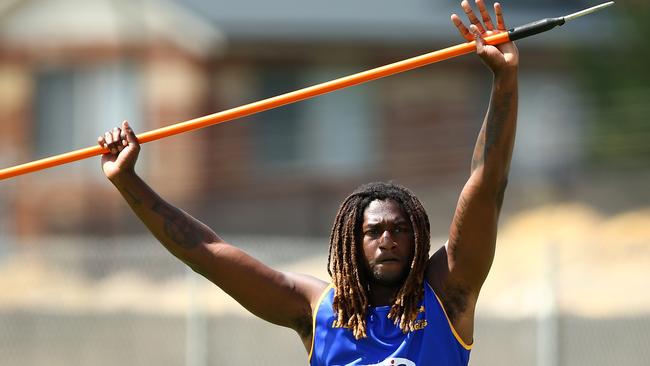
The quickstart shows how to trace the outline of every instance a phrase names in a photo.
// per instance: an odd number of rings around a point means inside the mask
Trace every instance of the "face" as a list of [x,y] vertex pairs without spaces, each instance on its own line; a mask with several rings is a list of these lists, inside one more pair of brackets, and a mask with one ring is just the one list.
[[362,227],[363,253],[364,265],[369,279],[375,283],[388,286],[400,286],[406,278],[409,272],[414,253],[414,237],[410,222],[400,205],[395,200],[373,200],[365,210]]

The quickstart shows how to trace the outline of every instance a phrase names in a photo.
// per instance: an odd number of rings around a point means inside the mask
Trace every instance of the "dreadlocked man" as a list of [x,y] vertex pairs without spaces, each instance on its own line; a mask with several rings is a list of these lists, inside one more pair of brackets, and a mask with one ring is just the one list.
[[[334,327],[350,327],[356,339],[366,338],[366,310],[370,304],[369,297],[373,292],[367,279],[373,275],[368,273],[370,267],[358,257],[360,251],[357,247],[357,243],[363,244],[361,239],[367,235],[371,237],[383,234],[381,228],[375,227],[375,223],[369,222],[364,227],[364,215],[372,201],[375,208],[378,204],[391,205],[408,213],[395,228],[388,228],[414,242],[414,250],[407,252],[409,266],[405,266],[391,282],[403,285],[394,298],[388,318],[394,321],[404,333],[414,330],[414,323],[418,314],[419,304],[423,296],[423,281],[429,250],[429,223],[427,215],[419,200],[407,189],[393,184],[381,183],[372,183],[361,187],[344,201],[335,220],[330,242],[330,251],[328,268],[336,292],[333,305],[338,314],[334,323]],[[385,254],[380,263],[385,264],[398,261],[393,254]],[[360,266],[362,271],[357,271]]]
[[270,322],[296,330],[308,352],[310,365],[467,365],[473,340],[474,312],[480,289],[490,269],[495,249],[497,222],[503,199],[514,142],[517,111],[517,87],[518,53],[514,44],[486,45],[481,37],[506,30],[500,5],[495,2],[496,25],[481,0],[476,0],[481,21],[466,0],[460,4],[470,23],[469,30],[457,14],[450,17],[466,41],[477,40],[477,53],[494,75],[490,104],[473,153],[470,176],[461,193],[451,226],[447,243],[429,257],[430,233],[429,220],[421,202],[408,190],[395,184],[373,183],[361,187],[343,201],[332,228],[328,264],[330,283],[305,275],[276,271],[224,241],[209,228],[181,210],[164,201],[134,171],[140,147],[134,132],[126,122],[101,136],[97,142],[111,152],[102,156],[103,171],[149,230],[170,252],[217,285],[255,315]]

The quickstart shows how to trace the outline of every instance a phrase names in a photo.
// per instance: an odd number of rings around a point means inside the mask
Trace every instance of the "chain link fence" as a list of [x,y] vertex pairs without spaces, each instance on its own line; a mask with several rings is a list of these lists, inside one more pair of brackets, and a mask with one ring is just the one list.
[[[0,263],[0,354],[3,365],[180,365],[195,366],[218,365],[307,365],[307,355],[298,337],[291,330],[275,326],[253,317],[215,286],[191,271],[164,250],[151,236],[103,238],[63,238],[35,243],[20,241],[4,254]],[[650,343],[650,311],[630,313],[618,308],[596,315],[581,314],[565,298],[562,281],[571,281],[570,274],[563,268],[562,251],[549,245],[541,257],[541,276],[527,277],[511,263],[512,248],[508,242],[511,228],[506,227],[502,247],[479,304],[471,365],[531,365],[546,366],[581,365],[648,365],[650,353],[645,346]],[[326,279],[327,243],[326,239],[232,237],[227,239],[273,267],[307,273]],[[608,296],[607,284],[603,284],[601,300],[596,296],[593,301],[602,301]],[[504,294],[511,296],[520,299],[504,300]],[[531,251],[528,256],[540,258]],[[630,299],[640,295],[629,293]]]

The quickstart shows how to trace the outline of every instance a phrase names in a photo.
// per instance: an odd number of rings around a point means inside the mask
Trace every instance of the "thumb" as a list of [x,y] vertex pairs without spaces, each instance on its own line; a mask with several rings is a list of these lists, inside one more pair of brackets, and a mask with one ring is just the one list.
[[139,147],[139,141],[138,141],[134,131],[133,130],[130,126],[128,122],[126,120],[122,122],[122,130],[125,132],[127,141],[130,145],[132,145],[136,147]]
[[485,51],[485,41],[481,36],[481,34],[478,29],[476,25],[472,24],[471,26],[470,24],[470,30],[473,35],[476,42],[476,51],[478,55],[483,55]]

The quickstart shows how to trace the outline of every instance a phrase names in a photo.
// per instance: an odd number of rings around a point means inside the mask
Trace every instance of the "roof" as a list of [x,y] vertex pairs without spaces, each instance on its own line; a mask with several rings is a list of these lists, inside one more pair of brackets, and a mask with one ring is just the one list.
[[[324,1],[278,0],[271,1],[259,0],[173,0],[198,11],[220,27],[230,40],[308,41],[334,41],[400,43],[417,43],[443,41],[460,39],[449,18],[451,13],[461,11],[457,2],[422,0],[395,1],[381,0],[360,0],[350,1],[336,0]],[[520,1],[504,5],[508,26],[520,25],[543,18],[560,16],[572,13],[585,7],[584,3],[577,1],[550,2]],[[557,42],[598,41],[588,36],[594,27],[611,26],[611,12],[604,11],[576,21],[565,26],[571,32],[551,32],[535,42],[553,41]]]
[[220,47],[224,37],[213,22],[193,12],[187,7],[174,2],[163,0],[4,0],[0,6],[0,41],[7,45],[30,47],[65,45],[93,45],[98,43],[139,44],[154,39],[168,41],[193,54],[201,55],[212,52]]

